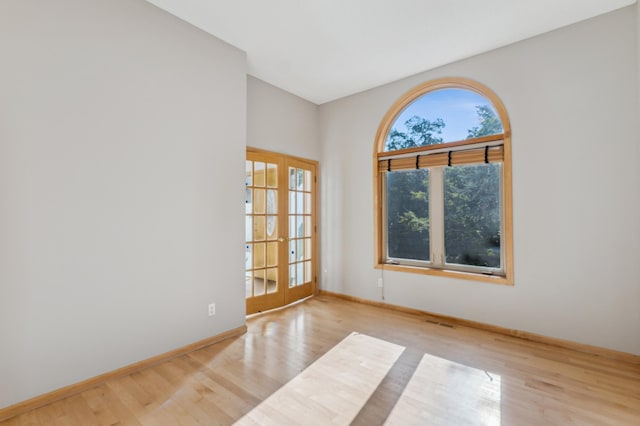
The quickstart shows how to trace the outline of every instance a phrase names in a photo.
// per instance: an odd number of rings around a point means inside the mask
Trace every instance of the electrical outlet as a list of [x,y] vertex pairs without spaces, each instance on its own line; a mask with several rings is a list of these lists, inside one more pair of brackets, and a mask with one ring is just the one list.
[[381,277],[379,278],[378,279],[377,284],[378,288],[383,288],[384,282],[383,283],[383,278]]
[[212,303],[208,305],[208,315],[210,316],[214,316],[216,312],[215,305],[215,303]]

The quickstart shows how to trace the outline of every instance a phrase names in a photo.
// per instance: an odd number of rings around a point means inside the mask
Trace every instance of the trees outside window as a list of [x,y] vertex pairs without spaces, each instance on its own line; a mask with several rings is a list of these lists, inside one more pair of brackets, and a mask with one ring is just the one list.
[[498,98],[484,86],[467,80],[449,79],[427,83],[408,93],[393,106],[381,124],[376,143],[376,188],[377,266],[409,271],[512,284],[512,271],[510,130],[505,110]]

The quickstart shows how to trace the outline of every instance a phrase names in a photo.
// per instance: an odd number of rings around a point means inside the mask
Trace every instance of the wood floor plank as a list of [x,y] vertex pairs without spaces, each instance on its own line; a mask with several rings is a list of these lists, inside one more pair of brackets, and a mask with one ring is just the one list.
[[[136,373],[108,381],[101,386],[2,422],[0,426],[187,425],[229,425],[242,418],[297,377],[354,331],[406,348],[369,398],[362,402],[353,425],[379,425],[401,418],[401,424],[419,424],[426,417],[441,419],[443,424],[457,424],[484,411],[474,404],[490,404],[493,415],[502,425],[557,424],[612,425],[640,425],[640,365],[465,327],[438,323],[427,317],[370,306],[323,295],[285,309],[249,317],[247,334],[215,344]],[[348,395],[353,389],[343,370],[328,369],[323,375],[335,377],[328,385],[333,392],[322,404],[314,394],[294,393],[255,416],[254,423],[309,424],[347,410],[353,401]],[[485,372],[500,377],[499,406],[485,399],[477,383],[487,383]],[[423,357],[441,359],[421,370],[419,364]],[[417,380],[421,391],[411,390],[411,380]],[[337,415],[336,422],[346,424],[350,421]],[[442,410],[448,405],[437,399],[451,401],[450,409]]]
[[65,404],[68,410],[73,416],[73,423],[76,424],[90,425],[98,423],[98,420],[93,413],[91,409],[82,395],[75,395],[68,398],[63,401]]
[[142,422],[145,415],[153,410],[158,404],[153,395],[151,395],[144,391],[130,375],[118,379],[107,382],[106,386],[112,390],[116,394],[117,394],[124,405],[135,414],[137,419]]
[[[93,389],[82,393],[83,398],[95,417],[98,425],[110,426],[117,424],[122,424],[128,420],[130,420],[130,414],[125,412],[124,410],[112,410],[114,403],[110,400],[110,396],[107,392],[107,385],[103,385]],[[117,404],[124,405],[119,400]],[[124,416],[120,419],[118,415]]]

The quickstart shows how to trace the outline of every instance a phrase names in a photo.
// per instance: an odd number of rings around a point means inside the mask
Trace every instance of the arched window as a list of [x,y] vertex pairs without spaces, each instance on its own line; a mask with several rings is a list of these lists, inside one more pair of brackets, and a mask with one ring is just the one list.
[[448,78],[425,83],[413,89],[399,99],[385,115],[378,130],[375,148],[375,178],[376,266],[381,268],[448,276],[513,285],[511,185],[511,133],[507,113],[500,99],[484,85],[466,79]]

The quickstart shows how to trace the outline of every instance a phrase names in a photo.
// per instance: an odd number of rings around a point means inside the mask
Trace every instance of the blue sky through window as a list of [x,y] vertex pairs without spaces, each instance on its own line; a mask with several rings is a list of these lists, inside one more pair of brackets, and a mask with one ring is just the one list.
[[406,132],[405,122],[414,115],[433,121],[440,117],[445,124],[441,135],[435,135],[442,137],[444,143],[467,139],[469,129],[480,126],[476,106],[487,105],[496,113],[491,103],[484,97],[472,91],[456,88],[448,88],[433,91],[421,96],[410,104],[398,115],[391,128],[402,132]]

